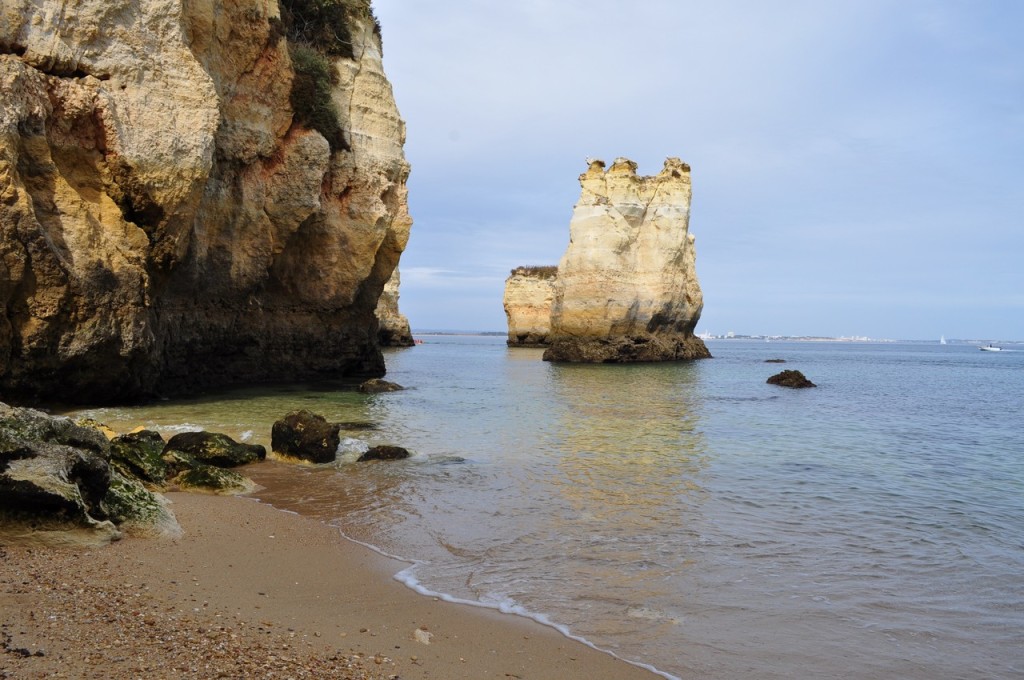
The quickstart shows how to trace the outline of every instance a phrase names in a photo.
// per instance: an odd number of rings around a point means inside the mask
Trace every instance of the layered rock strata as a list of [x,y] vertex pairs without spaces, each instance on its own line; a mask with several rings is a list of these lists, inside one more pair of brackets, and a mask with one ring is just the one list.
[[411,223],[406,202],[405,130],[382,67],[380,34],[367,0],[346,0],[330,5],[339,24],[327,27],[345,49],[311,49],[288,39],[277,0],[142,0],[138,2],[5,0],[0,12],[0,391],[8,398],[95,402],[184,393],[237,383],[385,373],[377,337],[376,303],[406,244]]
[[388,280],[378,301],[376,314],[379,324],[378,337],[381,347],[406,347],[415,345],[408,319],[399,311],[400,283],[400,273],[397,267]]
[[583,362],[637,362],[703,358],[711,356],[702,341],[693,332],[702,311],[703,295],[696,275],[694,237],[688,230],[691,195],[690,167],[676,158],[667,159],[661,172],[654,176],[638,176],[634,162],[620,158],[607,171],[603,162],[595,159],[580,177],[582,191],[570,222],[570,243],[559,264],[556,276],[545,360]]
[[557,266],[532,266],[514,268],[505,282],[503,303],[508,325],[507,345],[517,347],[543,347],[547,345],[550,330],[551,310],[554,298],[554,285],[557,274]]

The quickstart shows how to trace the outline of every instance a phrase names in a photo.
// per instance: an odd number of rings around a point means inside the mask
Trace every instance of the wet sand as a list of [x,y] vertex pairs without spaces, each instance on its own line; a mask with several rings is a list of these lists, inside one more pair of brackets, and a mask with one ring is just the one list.
[[335,529],[316,521],[273,509],[249,499],[173,493],[168,495],[185,534],[179,539],[126,539],[103,547],[82,549],[0,547],[0,678],[268,677],[277,678],[524,679],[650,680],[659,676],[569,639],[547,626],[496,611],[446,602],[415,593],[391,577],[405,566],[343,539]]

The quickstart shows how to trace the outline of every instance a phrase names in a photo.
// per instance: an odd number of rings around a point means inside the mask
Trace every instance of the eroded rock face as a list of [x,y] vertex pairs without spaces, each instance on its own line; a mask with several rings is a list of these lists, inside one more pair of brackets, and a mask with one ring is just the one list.
[[399,311],[400,283],[400,273],[397,267],[387,282],[379,299],[376,314],[379,324],[378,337],[381,347],[409,347],[415,344],[408,319]]
[[508,335],[507,342],[508,346],[531,347],[547,346],[550,330],[552,305],[554,300],[554,287],[557,270],[556,266],[541,266],[539,267],[518,267],[512,270],[505,283],[503,303],[508,325]]
[[695,268],[694,236],[688,232],[691,191],[689,166],[671,157],[657,176],[638,177],[635,163],[620,158],[606,171],[604,162],[594,160],[580,178],[582,191],[570,224],[570,243],[559,264],[554,286],[549,344],[544,360],[591,362],[654,361],[703,358],[711,356],[701,340],[693,335],[704,303]]
[[336,81],[330,92],[343,139],[330,142],[296,115],[291,98],[297,63],[282,30],[277,0],[145,0],[129,3],[87,0],[70,4],[53,0],[6,0],[0,8],[0,354],[0,388],[6,396],[97,402],[188,392],[234,383],[385,373],[373,310],[406,244],[411,223],[406,202],[405,130],[382,67],[380,41],[367,0],[352,0],[346,27],[353,55],[326,57]]

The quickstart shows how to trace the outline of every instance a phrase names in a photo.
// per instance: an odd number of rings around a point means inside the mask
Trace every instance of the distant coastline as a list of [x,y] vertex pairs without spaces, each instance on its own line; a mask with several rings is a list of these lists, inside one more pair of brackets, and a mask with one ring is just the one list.
[[[866,336],[823,336],[803,335],[799,336],[781,335],[737,334],[732,332],[724,334],[701,333],[696,335],[703,340],[737,340],[779,342],[824,342],[936,344],[940,341],[933,339],[902,339],[874,338]],[[445,336],[467,336],[506,337],[507,331],[456,330],[450,329],[424,329],[413,331],[413,335],[418,337]],[[1024,340],[974,339],[964,339],[948,338],[945,343],[953,345],[1012,344],[1023,344]]]

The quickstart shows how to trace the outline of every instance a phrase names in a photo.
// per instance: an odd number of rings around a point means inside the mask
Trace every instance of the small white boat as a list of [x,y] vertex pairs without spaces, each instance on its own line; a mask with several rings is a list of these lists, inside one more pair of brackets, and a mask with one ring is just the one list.
[[991,351],[993,352],[998,351],[1002,351],[1002,348],[994,346],[990,344],[991,345],[985,346],[981,346],[979,349],[982,351]]
[[940,338],[939,344],[944,345],[948,344],[947,343],[944,337],[944,335],[943,334]]

